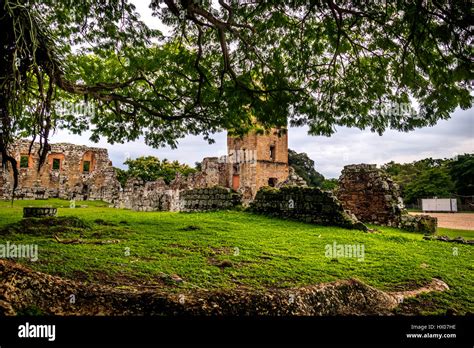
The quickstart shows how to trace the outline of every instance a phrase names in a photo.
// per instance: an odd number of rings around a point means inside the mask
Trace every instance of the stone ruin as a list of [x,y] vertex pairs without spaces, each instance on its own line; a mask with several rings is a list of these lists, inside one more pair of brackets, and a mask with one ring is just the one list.
[[250,210],[254,212],[281,218],[285,218],[323,225],[335,226],[366,231],[367,227],[363,224],[349,211],[345,210],[343,206],[331,192],[327,191],[323,191],[318,188],[312,187],[284,186],[280,189],[272,188],[262,188],[257,194],[254,201],[250,205]]
[[234,191],[228,188],[216,186],[217,187],[186,190],[180,196],[180,211],[188,212],[207,211],[227,209],[231,209],[241,204],[242,194]]
[[227,167],[225,163],[222,163],[215,157],[203,159],[201,166],[201,171],[191,174],[186,177],[178,173],[175,179],[169,185],[162,179],[156,181],[146,182],[140,179],[132,178],[128,180],[118,201],[116,201],[115,206],[139,211],[181,211],[183,206],[187,206],[184,199],[185,192],[196,189],[210,189],[216,187],[226,187],[226,174]]
[[[12,155],[17,161],[17,166],[19,173],[19,180],[18,187],[15,193],[15,199],[43,199],[54,198],[82,200],[102,200],[110,203],[119,199],[120,185],[116,178],[115,171],[110,160],[106,149],[69,144],[65,143],[51,144],[51,148],[47,155],[45,162],[38,171],[39,156],[39,143],[34,143],[30,153],[29,149],[31,142],[27,140],[20,140],[11,149]],[[13,184],[13,172],[8,164],[5,168],[0,167],[0,199],[11,199]]]
[[[186,177],[179,174],[169,185],[160,179],[152,182],[144,182],[139,179],[132,179],[128,180],[115,206],[141,211],[182,211],[207,210],[214,205],[222,208],[235,206],[235,197],[241,197],[241,203],[248,205],[254,198],[260,188],[267,186],[280,186],[284,184],[291,184],[306,185],[303,179],[297,176],[288,165],[288,141],[286,129],[272,128],[265,134],[250,133],[242,137],[227,135],[227,156],[203,158],[200,171]],[[189,190],[202,190],[206,191],[188,192]],[[220,191],[223,188],[227,189],[225,193]],[[209,204],[203,201],[210,200]]]
[[433,233],[436,231],[437,219],[426,215],[410,216],[405,209],[398,185],[381,169],[377,169],[376,165],[366,164],[345,166],[339,179],[339,186],[336,192],[336,195],[346,209],[350,211],[361,221],[365,223],[402,228],[409,231],[418,232]]
[[[244,204],[248,204],[253,199],[259,188],[266,186],[275,186],[287,181],[289,175],[287,137],[286,129],[273,128],[265,134],[250,133],[242,137],[228,136],[227,140],[228,150],[226,156],[205,158],[202,162],[201,171],[185,176],[179,174],[169,185],[161,179],[151,182],[146,182],[137,178],[130,178],[123,189],[119,183],[106,149],[68,144],[52,144],[44,165],[38,170],[38,155],[39,143],[34,143],[29,153],[30,140],[21,140],[12,146],[11,153],[18,163],[19,175],[19,184],[14,196],[18,199],[41,199],[56,198],[80,200],[102,200],[116,206],[141,211],[180,211],[183,204],[189,209],[188,200],[180,199],[181,195],[187,197],[186,191],[197,189],[209,189],[215,187],[226,188],[227,194],[221,193],[218,188],[215,192],[200,195],[215,201],[220,201],[219,197],[229,195],[232,190],[239,194]],[[11,199],[13,183],[13,172],[8,165],[4,168],[0,168],[0,199]],[[209,205],[227,206],[230,202],[224,197],[221,202]],[[207,209],[201,198],[197,207]],[[289,180],[299,179],[293,174]],[[235,201],[236,195],[232,195],[231,202]]]
[[403,200],[400,196],[398,185],[386,174],[381,170],[377,169],[375,165],[362,164],[358,165],[351,165],[345,166],[339,179],[339,187],[336,194],[339,200],[343,203],[344,207],[352,212],[362,221],[374,224],[390,226],[397,226],[400,222],[400,218],[404,210]]
[[[228,137],[228,156],[204,158],[199,172],[184,176],[179,174],[169,185],[161,179],[149,183],[137,178],[130,178],[122,190],[106,149],[68,144],[52,144],[44,165],[38,170],[38,144],[33,144],[32,151],[28,153],[30,142],[24,140],[17,143],[11,151],[18,162],[19,184],[15,198],[24,199],[39,199],[56,198],[82,200],[102,200],[114,206],[141,211],[199,211],[231,208],[240,203],[248,204],[253,202],[252,210],[317,223],[353,226],[361,222],[402,228],[409,231],[435,233],[437,220],[425,215],[412,216],[407,214],[397,186],[386,173],[372,165],[363,164],[346,166],[342,172],[336,196],[318,190],[310,189],[288,164],[287,134],[275,128],[267,135],[250,134],[242,138]],[[7,199],[11,198],[13,174],[8,168],[0,168],[0,198]],[[289,210],[284,207],[291,192],[297,210]],[[264,189],[273,186],[273,190]]]
[[229,153],[220,160],[228,164],[227,177],[227,182],[225,186],[242,193],[244,203],[247,204],[252,201],[260,188],[268,186],[274,187],[288,179],[289,175],[288,154],[288,138],[287,129],[281,128],[273,128],[262,134],[255,132],[251,132],[244,136],[240,137],[228,135],[227,140],[227,152]]
[[308,187],[308,186],[305,180],[297,174],[294,168],[290,166],[289,169],[289,173],[288,178],[280,183],[279,183],[275,186],[278,188],[289,186]]

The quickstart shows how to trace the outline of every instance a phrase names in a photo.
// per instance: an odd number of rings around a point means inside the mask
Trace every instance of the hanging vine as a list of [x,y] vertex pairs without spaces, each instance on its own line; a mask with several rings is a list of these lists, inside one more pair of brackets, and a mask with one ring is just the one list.
[[[12,200],[18,185],[18,174],[17,161],[11,154],[12,147],[16,140],[25,134],[17,131],[27,129],[27,133],[32,139],[28,150],[31,154],[34,142],[39,141],[38,153],[39,159],[37,170],[39,171],[45,162],[50,146],[48,140],[51,132],[54,128],[53,102],[57,88],[76,95],[83,95],[86,100],[89,94],[98,99],[108,100],[110,94],[119,88],[125,87],[137,79],[132,79],[123,83],[104,83],[94,86],[85,86],[68,81],[64,76],[62,65],[63,57],[57,52],[53,34],[42,20],[42,16],[38,13],[38,9],[20,0],[0,0],[0,26],[2,33],[0,41],[0,152],[2,159],[2,168],[10,165],[13,173],[13,181]],[[87,13],[89,3],[85,2],[82,9],[83,13]],[[124,11],[120,7],[117,12]],[[116,0],[117,4],[123,0]],[[26,113],[31,117],[24,117]]]
[[13,197],[18,184],[18,176],[17,161],[10,153],[11,147],[15,141],[15,130],[18,124],[25,121],[22,118],[23,113],[28,112],[33,116],[33,122],[29,123],[32,140],[30,147],[30,153],[34,141],[40,139],[38,171],[44,163],[49,149],[48,138],[52,127],[51,106],[55,86],[57,82],[55,78],[59,66],[53,44],[50,40],[48,35],[38,24],[38,18],[33,16],[22,3],[5,0],[0,23],[3,33],[0,37],[0,55],[2,62],[0,66],[0,111],[1,123],[0,152],[2,156],[2,166],[6,167],[9,163],[13,171],[14,181],[12,193]]

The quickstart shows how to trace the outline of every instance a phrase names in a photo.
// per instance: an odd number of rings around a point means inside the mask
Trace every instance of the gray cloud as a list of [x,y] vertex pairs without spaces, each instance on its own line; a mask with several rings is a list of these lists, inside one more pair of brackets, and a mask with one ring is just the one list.
[[458,154],[474,152],[474,136],[473,109],[467,110],[456,110],[450,120],[441,120],[436,126],[419,129],[406,133],[389,130],[381,136],[366,130],[351,129],[344,127],[337,128],[337,133],[330,137],[313,137],[300,133],[302,131],[297,129],[294,135],[290,132],[289,147],[299,152],[306,152],[316,163],[317,170],[327,177],[338,177],[343,165],[355,163],[369,163],[382,164],[392,160],[404,163],[428,157],[441,158],[452,157]]

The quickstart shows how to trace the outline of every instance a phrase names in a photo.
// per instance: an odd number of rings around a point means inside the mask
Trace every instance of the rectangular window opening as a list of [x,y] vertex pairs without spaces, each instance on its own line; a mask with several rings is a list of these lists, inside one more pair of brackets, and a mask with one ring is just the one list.
[[83,164],[83,172],[85,173],[89,173],[90,171],[90,166],[91,162],[89,161],[84,161]]
[[22,155],[20,158],[20,168],[28,168],[29,166],[29,156],[25,155]]
[[60,159],[54,158],[56,159],[53,159],[52,169],[55,170],[60,170]]
[[272,161],[275,161],[275,147],[276,146],[272,145],[270,147],[270,157]]

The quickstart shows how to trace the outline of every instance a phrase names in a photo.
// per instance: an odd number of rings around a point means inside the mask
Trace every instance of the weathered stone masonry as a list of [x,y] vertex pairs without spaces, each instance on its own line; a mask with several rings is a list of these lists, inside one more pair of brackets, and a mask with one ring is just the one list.
[[281,218],[285,218],[323,225],[339,226],[352,229],[368,230],[351,212],[344,210],[343,206],[331,192],[323,191],[318,188],[300,187],[282,187],[281,189],[271,188],[264,188],[260,189],[256,196],[254,201],[250,204],[250,209],[255,212],[277,217]]
[[[17,199],[39,199],[56,198],[82,200],[103,200],[111,203],[119,199],[120,185],[117,179],[106,149],[62,143],[58,144],[51,144],[51,150],[47,153],[46,161],[38,172],[39,158],[38,154],[39,144],[34,142],[31,153],[29,153],[30,141],[23,140],[16,143],[12,148],[12,154],[18,163],[19,177],[19,184],[15,195]],[[11,197],[13,182],[13,170],[7,166],[3,170],[0,166],[0,198],[7,199]]]
[[[207,210],[210,205],[203,203],[204,199],[198,199],[199,203],[190,204],[188,198],[188,190],[201,189],[209,189],[215,187],[225,187],[231,194],[231,189],[239,194],[243,203],[248,204],[253,199],[260,188],[266,186],[277,186],[294,181],[302,184],[301,179],[293,174],[289,179],[288,154],[287,135],[286,130],[278,129],[271,129],[268,134],[251,133],[242,137],[227,136],[228,154],[220,158],[214,157],[203,159],[201,171],[186,177],[179,175],[168,185],[162,180],[146,183],[139,179],[132,179],[127,182],[117,206],[123,207],[140,211],[154,211]],[[208,196],[211,201],[219,201],[210,204],[219,206],[223,208],[230,207],[227,199],[220,200],[215,198],[224,193],[214,194],[198,194],[202,197]],[[184,203],[186,208],[182,208]],[[195,193],[189,193],[191,196]],[[189,208],[196,205],[197,207]]]
[[[83,200],[103,200],[116,206],[141,211],[180,211],[184,203],[185,210],[194,209],[207,210],[208,206],[203,199],[198,199],[197,208],[190,208],[187,191],[197,189],[209,189],[213,187],[223,187],[228,189],[227,195],[221,192],[210,194],[211,206],[227,207],[238,195],[231,194],[231,189],[238,193],[246,205],[253,199],[259,188],[266,186],[274,186],[289,183],[288,148],[287,130],[273,128],[265,134],[250,133],[242,137],[234,137],[229,135],[227,140],[228,150],[227,156],[206,158],[202,161],[202,170],[187,177],[179,175],[168,185],[162,180],[147,182],[134,178],[129,179],[123,189],[118,182],[106,149],[68,144],[52,144],[45,163],[38,172],[38,143],[34,144],[29,155],[30,140],[20,141],[12,147],[12,155],[17,159],[20,175],[16,198],[23,199],[39,199],[56,198]],[[12,169],[7,168],[0,172],[0,198],[11,198],[13,178]],[[218,199],[221,195],[234,197],[229,201],[225,198]]]
[[376,168],[376,165],[361,164],[345,166],[339,181],[339,188],[337,192],[338,199],[343,203],[344,207],[352,212],[362,221],[370,223],[391,226],[397,226],[400,222],[400,217],[404,209],[403,201],[400,196],[398,187],[389,176],[382,171]]
[[[16,193],[16,199],[43,199],[55,197],[64,199],[87,200],[103,200],[119,207],[142,211],[200,211],[232,208],[241,203],[250,204],[253,211],[281,217],[328,225],[365,229],[361,222],[397,227],[416,232],[435,233],[437,220],[425,215],[412,216],[407,214],[397,186],[386,173],[372,165],[363,164],[346,166],[342,172],[336,198],[330,193],[307,187],[288,165],[287,130],[272,129],[269,134],[261,135],[252,133],[241,138],[228,137],[228,155],[223,158],[205,158],[202,162],[202,170],[186,177],[179,174],[169,185],[162,180],[147,182],[135,178],[129,179],[122,191],[106,149],[68,144],[52,144],[44,165],[38,170],[38,144],[34,144],[29,154],[30,141],[19,141],[11,151],[18,162],[19,184]],[[0,198],[6,199],[11,198],[13,178],[12,169],[7,167],[0,170]],[[268,186],[281,187],[280,190]]]
[[271,128],[267,134],[260,134],[253,132],[241,137],[227,136],[227,143],[228,152],[227,161],[229,168],[228,186],[242,193],[244,201],[248,203],[253,199],[261,187],[270,186],[274,187],[287,179],[289,175],[288,156],[288,137],[286,129]]
[[180,211],[188,212],[199,211],[206,211],[226,209],[230,209],[241,204],[242,195],[228,188],[216,186],[212,188],[200,188],[185,191],[180,194]]
[[119,201],[117,201],[116,206],[140,211],[180,211],[183,203],[180,197],[185,191],[202,188],[210,188],[218,186],[222,187],[226,185],[227,164],[219,162],[217,158],[205,158],[202,162],[202,170],[186,177],[178,174],[174,180],[168,185],[161,179],[151,182],[144,182],[143,180],[134,178],[128,180],[122,193]]
[[412,232],[435,233],[437,224],[437,219],[426,215],[421,215],[413,216],[408,214],[404,207],[398,185],[382,170],[376,168],[376,165],[364,164],[354,165],[345,166],[339,181],[339,187],[336,193],[337,197],[342,203],[345,209],[349,210],[362,222],[394,227],[398,227]]

